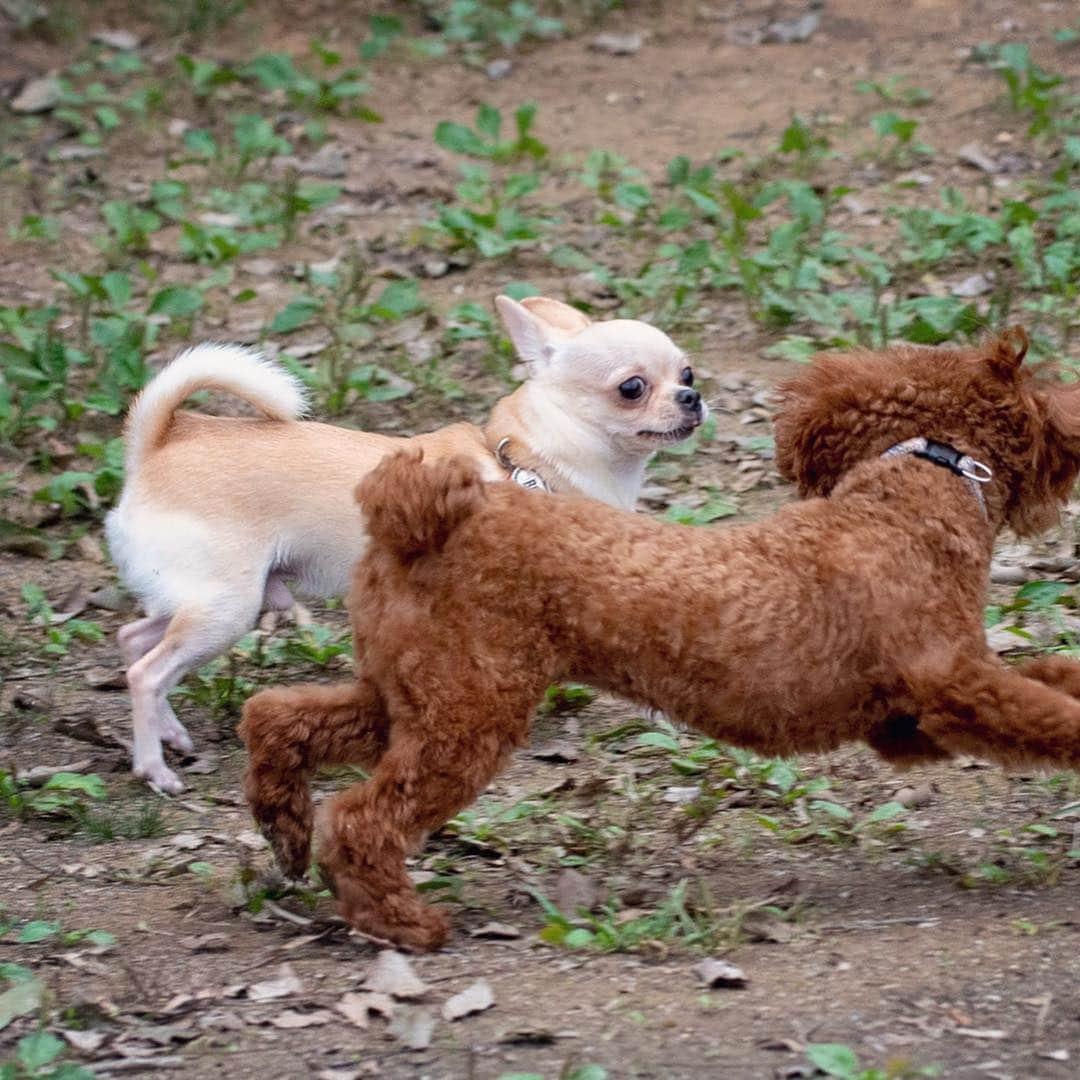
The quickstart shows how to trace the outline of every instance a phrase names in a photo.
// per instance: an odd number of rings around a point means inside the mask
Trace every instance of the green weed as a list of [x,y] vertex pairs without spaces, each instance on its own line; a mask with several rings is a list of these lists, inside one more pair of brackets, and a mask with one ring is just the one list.
[[343,55],[318,41],[312,41],[311,51],[321,70],[298,69],[292,57],[284,53],[267,53],[256,57],[239,70],[240,77],[253,80],[265,91],[279,91],[297,108],[347,116],[372,122],[382,120],[379,115],[360,102],[369,89],[360,66],[343,67]]
[[98,623],[73,617],[60,613],[56,613],[48,602],[42,589],[35,584],[28,582],[21,587],[21,595],[26,608],[26,616],[28,621],[42,630],[45,640],[41,651],[48,656],[66,656],[74,642],[99,642],[103,637],[103,630]]
[[855,83],[855,89],[858,93],[875,95],[882,102],[890,104],[898,104],[908,107],[915,107],[927,104],[934,100],[934,95],[930,90],[907,82],[900,76],[893,75],[881,80],[860,80]]
[[942,1075],[942,1069],[935,1065],[916,1067],[905,1060],[890,1061],[882,1068],[863,1068],[859,1063],[857,1054],[846,1044],[811,1044],[806,1047],[806,1057],[810,1064],[827,1076],[845,1080],[914,1080]]
[[603,952],[631,952],[658,943],[671,943],[687,949],[706,950],[714,948],[731,935],[730,923],[718,917],[704,885],[699,885],[695,901],[688,897],[689,883],[682,879],[653,912],[641,915],[620,912],[618,904],[605,904],[598,915],[582,910],[576,913],[564,913],[536,889],[529,890],[548,920],[538,937],[549,944],[572,949],[585,949]]
[[528,40],[557,38],[565,29],[562,20],[544,16],[538,12],[535,5],[526,0],[424,0],[425,13],[435,26],[446,45],[462,49],[466,57],[474,57],[493,45],[500,45],[504,50],[512,51]]
[[95,1074],[91,1069],[75,1063],[62,1061],[68,1049],[63,1040],[45,1030],[39,1030],[21,1038],[14,1048],[13,1056],[7,1061],[0,1064],[0,1080],[93,1080]]
[[309,291],[294,298],[266,327],[267,335],[288,335],[303,327],[319,328],[329,336],[330,344],[318,353],[311,366],[302,365],[283,356],[283,361],[312,391],[324,410],[331,415],[339,414],[354,400],[387,401],[406,396],[413,388],[382,365],[369,361],[356,366],[355,355],[372,345],[381,329],[424,311],[426,305],[415,280],[394,281],[380,286],[368,271],[355,245],[336,270],[307,270]]
[[0,769],[0,799],[9,813],[21,818],[41,817],[46,818],[67,819],[78,823],[87,812],[88,802],[100,802],[105,798],[106,790],[103,780],[95,774],[58,773],[51,777],[40,787],[35,787],[16,779],[13,773]]

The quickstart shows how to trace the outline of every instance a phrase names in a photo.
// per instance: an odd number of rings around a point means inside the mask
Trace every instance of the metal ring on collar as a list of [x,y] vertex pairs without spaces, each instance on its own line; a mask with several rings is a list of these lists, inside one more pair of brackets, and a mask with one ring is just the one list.
[[969,457],[965,457],[960,463],[960,473],[966,478],[980,484],[988,483],[993,477],[993,471],[986,465]]

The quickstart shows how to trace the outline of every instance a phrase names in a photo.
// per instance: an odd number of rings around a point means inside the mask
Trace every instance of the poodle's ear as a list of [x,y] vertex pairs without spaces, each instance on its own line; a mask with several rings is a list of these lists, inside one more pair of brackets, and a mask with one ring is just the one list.
[[986,363],[998,378],[1010,381],[1015,378],[1028,351],[1029,340],[1026,332],[1022,326],[1016,325],[1005,330],[989,343],[989,353]]
[[1052,430],[1064,446],[1074,454],[1080,454],[1080,383],[1052,385],[1045,393],[1048,421]]
[[837,437],[835,412],[837,401],[843,390],[843,365],[839,357],[822,353],[802,372],[780,384],[777,395],[779,407],[773,418],[775,441],[775,464],[781,476],[797,484],[800,496],[827,494],[843,470],[843,440]]

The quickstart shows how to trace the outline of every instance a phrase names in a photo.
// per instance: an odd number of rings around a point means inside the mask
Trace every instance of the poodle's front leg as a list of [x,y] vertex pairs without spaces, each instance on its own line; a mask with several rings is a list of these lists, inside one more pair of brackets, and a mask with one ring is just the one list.
[[394,739],[367,783],[357,785],[322,805],[316,822],[319,869],[338,898],[343,916],[359,930],[416,950],[436,949],[445,941],[449,927],[445,917],[422,902],[405,869],[405,856],[418,848],[426,836],[472,802],[496,774],[512,750],[523,741],[535,698],[511,705],[492,701],[489,694],[479,716],[477,706],[445,707],[437,720],[428,724],[394,718]]
[[281,870],[293,877],[303,876],[310,864],[312,821],[310,778],[320,765],[355,763],[370,769],[375,766],[387,746],[388,724],[383,704],[373,685],[362,677],[357,680],[331,686],[315,685],[272,689],[258,693],[247,701],[238,730],[248,749],[250,760],[244,787],[252,814],[271,843]]
[[1036,671],[1043,679],[1028,677],[1026,669],[1009,669],[992,657],[960,658],[946,671],[913,687],[920,705],[918,730],[948,752],[988,757],[1005,764],[1033,763],[1060,768],[1080,768],[1080,702],[1057,687],[1071,687],[1073,674],[1058,664],[1037,663]]

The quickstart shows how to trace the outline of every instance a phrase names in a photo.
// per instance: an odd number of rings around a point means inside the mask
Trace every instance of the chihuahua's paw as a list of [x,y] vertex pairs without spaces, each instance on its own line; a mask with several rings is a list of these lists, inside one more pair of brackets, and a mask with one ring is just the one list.
[[134,775],[147,781],[157,792],[169,794],[179,794],[185,790],[185,786],[181,779],[162,761],[138,764],[133,769]]
[[160,730],[160,736],[163,742],[183,753],[191,753],[194,749],[194,744],[190,736],[182,724],[175,716],[171,715],[162,722]]

